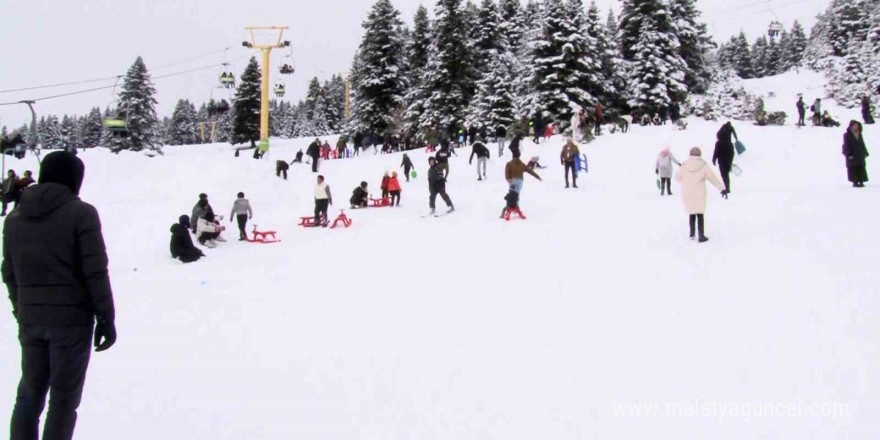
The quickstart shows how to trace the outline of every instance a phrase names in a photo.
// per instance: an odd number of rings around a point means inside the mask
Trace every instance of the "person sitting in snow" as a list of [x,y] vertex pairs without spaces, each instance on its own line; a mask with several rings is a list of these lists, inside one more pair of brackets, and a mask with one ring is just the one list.
[[640,125],[643,126],[647,126],[651,124],[651,120],[650,116],[646,113],[645,113],[641,116],[640,121]]
[[547,167],[541,165],[539,162],[539,156],[533,156],[527,164],[528,167],[533,170],[537,168],[538,169],[543,169]]
[[189,234],[190,224],[189,217],[185,215],[180,215],[178,223],[173,224],[170,229],[171,234],[170,251],[172,257],[178,259],[184,263],[195,262],[205,255],[201,250],[195,247]]
[[666,192],[669,196],[673,195],[671,189],[672,165],[674,163],[681,167],[681,164],[670,151],[668,147],[665,147],[658,156],[655,166],[655,174],[657,174],[660,179],[660,184],[661,196],[665,195]]
[[658,114],[656,113],[655,113],[652,118],[652,121],[654,125],[658,125],[658,126],[662,124],[662,122]]
[[197,227],[198,220],[208,212],[210,211],[213,215],[213,211],[208,201],[208,196],[204,193],[199,194],[199,199],[193,208],[189,224],[191,225],[192,231],[195,235]]
[[367,189],[368,185],[366,181],[362,181],[359,186],[354,189],[350,200],[351,208],[354,209],[363,208],[368,206],[368,198],[369,194]]
[[210,248],[214,248],[216,245],[215,241],[226,241],[221,239],[220,238],[220,234],[225,228],[218,223],[218,219],[214,216],[213,212],[208,212],[198,219],[197,226],[197,239],[199,243]]
[[841,123],[833,119],[827,110],[822,114],[821,119],[821,125],[824,127],[839,127]]

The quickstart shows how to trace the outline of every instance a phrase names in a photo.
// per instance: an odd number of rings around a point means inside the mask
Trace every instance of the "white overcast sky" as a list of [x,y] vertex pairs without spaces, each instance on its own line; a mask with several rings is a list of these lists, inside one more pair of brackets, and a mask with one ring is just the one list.
[[[298,100],[304,95],[308,79],[317,75],[322,81],[334,73],[348,69],[362,34],[361,24],[372,4],[371,0],[2,0],[0,38],[3,43],[3,57],[0,66],[0,90],[106,77],[123,73],[138,55],[142,55],[149,69],[230,47],[228,59],[235,59],[234,72],[239,77],[249,52],[240,45],[245,36],[243,28],[249,25],[286,25],[291,27],[285,38],[292,41],[296,73],[283,79],[287,85],[289,99]],[[778,19],[788,27],[797,18],[809,29],[818,14],[826,8],[831,0],[697,0],[703,17],[716,41],[723,41],[743,29],[751,40],[764,31],[771,20]],[[217,81],[219,70],[212,69],[178,77],[156,80],[159,116],[169,115],[177,98],[188,98],[198,104],[206,100]],[[112,89],[37,103],[40,113],[85,113],[93,104],[104,108],[113,100]],[[106,81],[75,86],[13,93],[0,93],[0,103],[40,97],[112,84]],[[223,53],[218,53],[190,62],[151,71],[156,76],[223,62]],[[30,117],[25,106],[0,106],[0,125],[17,126]],[[434,2],[421,0],[391,0],[409,24],[418,5],[423,4],[433,13]],[[611,7],[619,10],[620,0],[596,0],[604,12]],[[283,52],[273,53],[273,82],[279,77],[276,66]]]

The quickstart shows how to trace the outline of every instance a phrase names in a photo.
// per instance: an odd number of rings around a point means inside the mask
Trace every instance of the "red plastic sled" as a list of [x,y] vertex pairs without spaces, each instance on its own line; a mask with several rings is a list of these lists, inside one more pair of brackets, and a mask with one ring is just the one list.
[[246,241],[253,243],[261,243],[266,244],[280,242],[281,240],[275,238],[276,231],[259,231],[256,229],[258,225],[254,225],[252,231],[253,239],[246,239]]
[[350,227],[353,221],[344,214],[344,210],[340,210],[340,214],[334,221],[331,227],[332,230],[332,228],[336,228],[339,222],[342,222],[342,225],[346,228]]
[[526,219],[526,218],[519,208],[512,208],[508,209],[505,209],[505,211],[503,215],[503,219],[507,221],[510,221],[511,217],[513,214],[517,214],[521,219]]
[[391,201],[390,197],[384,197],[382,198],[376,199],[370,198],[369,200],[371,208],[372,207],[390,207],[391,205]]

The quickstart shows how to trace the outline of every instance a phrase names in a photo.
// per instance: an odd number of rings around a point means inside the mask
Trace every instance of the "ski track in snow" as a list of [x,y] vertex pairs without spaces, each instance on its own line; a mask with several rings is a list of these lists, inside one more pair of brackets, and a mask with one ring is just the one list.
[[[795,128],[794,94],[804,90],[808,106],[819,89],[813,76],[792,74],[748,83],[757,89],[775,88],[778,98],[766,100],[768,111],[784,109],[789,115],[787,127],[758,127],[742,122],[734,125],[749,151],[735,160],[745,172],[733,181],[729,201],[710,186],[706,228],[711,241],[701,246],[687,239],[687,217],[675,183],[673,197],[660,197],[655,185],[654,160],[665,143],[681,161],[693,145],[710,161],[718,124],[690,119],[690,129],[632,126],[629,135],[607,134],[581,149],[589,156],[590,173],[579,177],[579,189],[564,189],[560,136],[536,147],[527,141],[522,157],[541,156],[543,183],[527,176],[520,203],[528,220],[499,221],[507,188],[502,172],[510,153],[490,159],[488,181],[478,182],[466,148],[451,158],[448,192],[457,210],[444,221],[418,221],[427,210],[426,153],[410,152],[420,176],[406,184],[399,167],[401,155],[367,155],[320,165],[334,196],[331,218],[343,207],[354,222],[351,228],[300,228],[297,218],[312,214],[315,177],[306,165],[292,165],[288,182],[274,177],[274,160],[289,160],[311,140],[275,140],[266,161],[234,156],[229,145],[168,147],[164,157],[82,151],[87,167],[82,197],[100,210],[110,258],[120,340],[111,351],[93,354],[76,433],[80,439],[475,439],[738,439],[868,439],[877,433],[880,308],[876,251],[880,242],[880,183],[873,181],[860,191],[850,188],[840,150],[844,128]],[[850,414],[837,417],[640,417],[615,415],[615,403],[687,403],[696,401],[731,403],[845,403]],[[184,265],[168,256],[169,228],[179,215],[188,214],[202,191],[229,229],[227,239],[198,263]],[[19,375],[19,349],[12,315],[0,317],[0,345],[3,353],[0,414],[10,414]],[[260,245],[237,242],[228,214],[237,191],[247,193],[261,229],[277,230],[281,243]],[[403,189],[400,208],[347,209],[352,189],[363,179],[377,196],[383,171],[398,169]],[[866,127],[869,175],[880,173],[880,128]],[[7,158],[7,167],[37,170],[30,156],[21,162]],[[841,109],[834,113],[844,125],[857,113]]]

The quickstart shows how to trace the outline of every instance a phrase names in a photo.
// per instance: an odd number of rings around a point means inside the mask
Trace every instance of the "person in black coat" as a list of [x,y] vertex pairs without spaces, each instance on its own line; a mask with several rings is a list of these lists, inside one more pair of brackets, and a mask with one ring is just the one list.
[[289,165],[286,161],[282,160],[276,160],[276,177],[282,177],[283,174],[283,180],[287,180],[288,175]]
[[471,124],[471,125],[468,129],[468,144],[473,145],[476,141],[478,130],[475,124]]
[[511,141],[508,148],[513,155],[521,155],[521,151],[520,144],[524,137],[522,133],[517,133]]
[[367,189],[368,185],[366,181],[362,181],[359,186],[354,189],[352,195],[350,199],[351,208],[355,209],[359,208],[368,207],[368,197],[369,195]]
[[306,153],[312,160],[312,172],[317,174],[318,170],[318,160],[320,153],[320,141],[321,140],[317,139],[309,145],[307,149]]
[[469,165],[471,165],[475,155],[478,159],[477,172],[478,170],[478,181],[482,181],[486,174],[487,162],[490,156],[490,153],[488,149],[483,143],[481,139],[473,144],[472,151],[469,161]]
[[805,126],[805,117],[806,109],[804,101],[802,96],[799,96],[796,105],[799,117],[797,125],[800,126]]
[[302,163],[302,161],[303,153],[301,149],[296,153],[295,158],[291,163],[291,164],[296,163]]
[[109,349],[116,342],[115,309],[108,271],[108,260],[97,210],[78,198],[85,170],[84,163],[71,153],[60,151],[47,155],[42,161],[38,184],[24,192],[20,206],[7,217],[3,234],[3,260],[0,272],[9,292],[13,315],[18,324],[22,371],[10,425],[11,439],[36,439],[47,395],[49,399],[49,410],[44,427],[44,439],[72,439],[92,347],[99,352]]
[[401,163],[401,167],[403,167],[405,176],[407,183],[410,179],[410,173],[414,166],[412,162],[406,153],[404,153],[403,158]]
[[868,181],[868,177],[866,169],[866,159],[869,155],[868,151],[865,144],[862,131],[862,124],[854,120],[850,123],[844,135],[844,140],[842,152],[846,159],[847,172],[849,181],[853,183],[853,187],[864,187],[864,183]]
[[723,182],[728,193],[731,191],[729,174],[731,170],[735,153],[732,137],[738,141],[738,137],[730,121],[721,126],[717,134],[717,139],[713,156],[713,165],[718,165]]
[[864,123],[869,125],[875,123],[872,115],[872,111],[871,104],[869,96],[866,95],[862,97],[861,104],[861,111]]
[[431,214],[435,214],[435,203],[437,195],[440,195],[448,207],[448,212],[454,211],[454,207],[452,202],[446,191],[446,179],[443,174],[443,171],[434,157],[429,157],[429,169],[428,173],[429,195],[429,205]]
[[188,216],[183,215],[179,218],[179,222],[172,225],[170,231],[172,235],[170,245],[170,251],[173,258],[177,258],[184,263],[188,263],[196,261],[204,256],[203,252],[194,246],[189,232],[190,226]]
[[670,104],[669,111],[670,119],[673,124],[674,124],[680,119],[681,115],[681,110],[679,104],[676,102],[674,102]]
[[533,119],[533,123],[534,135],[533,143],[538,144],[540,139],[543,135],[544,129],[544,125],[539,112]]

